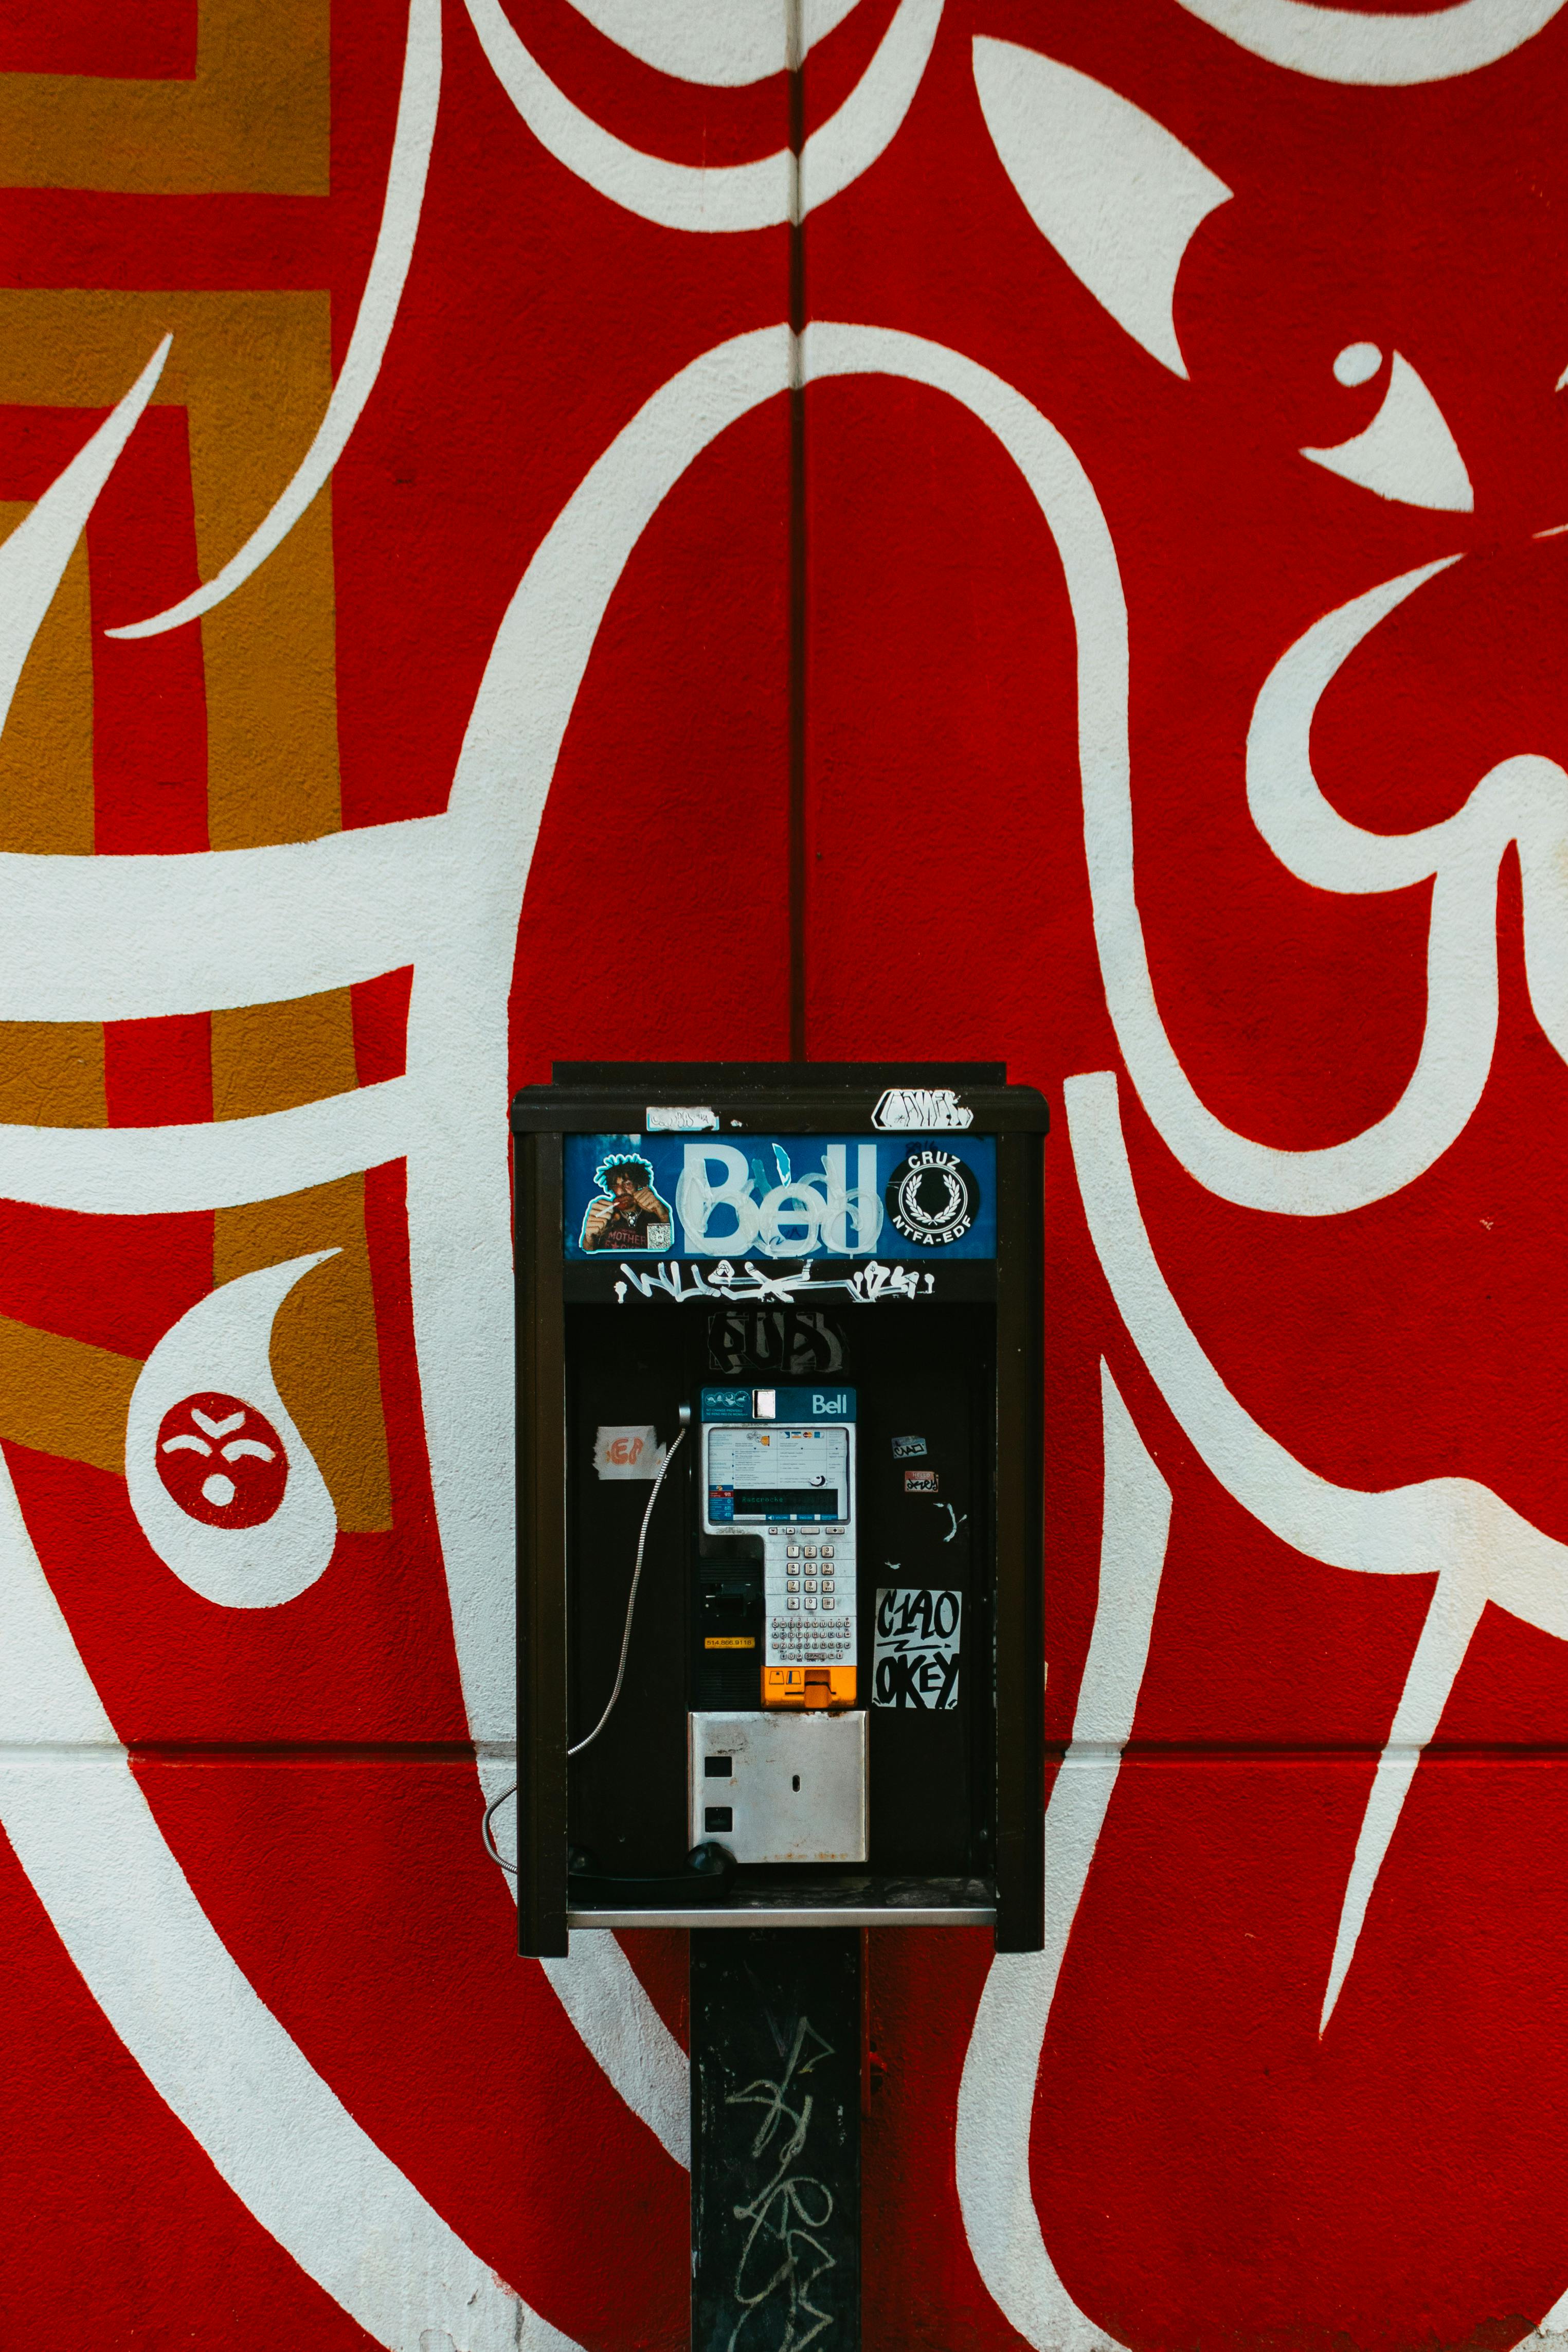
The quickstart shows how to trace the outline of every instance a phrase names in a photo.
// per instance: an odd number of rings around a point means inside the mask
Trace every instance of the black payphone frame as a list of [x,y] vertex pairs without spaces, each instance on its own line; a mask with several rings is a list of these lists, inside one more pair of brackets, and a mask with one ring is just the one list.
[[[554,1064],[551,1084],[526,1087],[513,1102],[517,1486],[517,1949],[527,1957],[564,1957],[570,1927],[643,1926],[834,1927],[992,1924],[998,1951],[1040,1950],[1043,1941],[1043,1148],[1050,1111],[1036,1088],[1009,1085],[1002,1064]],[[643,1131],[651,1105],[711,1106],[722,1132],[872,1133],[882,1097],[891,1088],[949,1090],[972,1112],[972,1132],[997,1139],[994,1661],[996,1744],[994,1869],[989,1881],[810,1885],[733,1895],[720,1906],[681,1910],[570,1902],[568,1883],[567,1471],[563,1145],[567,1134]]]

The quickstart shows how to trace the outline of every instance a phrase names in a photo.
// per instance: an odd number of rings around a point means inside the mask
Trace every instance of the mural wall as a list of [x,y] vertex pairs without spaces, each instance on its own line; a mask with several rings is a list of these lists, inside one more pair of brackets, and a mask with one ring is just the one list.
[[[5,1915],[2,2343],[465,2352],[679,2346],[687,2298],[684,1946],[674,1937],[579,1937],[566,1963],[523,1964],[479,1816],[512,1776],[507,1093],[559,1058],[782,1056],[797,1027],[813,1058],[996,1057],[1051,1093],[1048,1952],[994,1963],[983,1934],[873,1936],[866,2341],[886,2352],[1500,2349],[1568,2323],[1568,16],[1556,0],[1329,7],[1292,0],[13,0],[0,41],[0,1899]],[[790,790],[804,771],[806,897],[791,952]]]

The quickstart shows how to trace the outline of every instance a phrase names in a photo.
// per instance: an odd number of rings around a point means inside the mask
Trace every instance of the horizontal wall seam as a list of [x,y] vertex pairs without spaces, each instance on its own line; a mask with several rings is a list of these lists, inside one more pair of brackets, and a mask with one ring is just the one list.
[[471,1767],[482,1759],[508,1760],[516,1755],[515,1744],[484,1743],[477,1750],[472,1742],[140,1742],[131,1746],[110,1741],[8,1741],[0,1737],[0,1765],[70,1763],[290,1764],[329,1763],[340,1764],[403,1762]]

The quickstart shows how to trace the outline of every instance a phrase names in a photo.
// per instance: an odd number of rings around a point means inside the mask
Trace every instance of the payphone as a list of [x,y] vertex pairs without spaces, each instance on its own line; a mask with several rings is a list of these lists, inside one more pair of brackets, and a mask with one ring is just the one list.
[[551,1085],[527,1089],[515,1103],[518,1360],[519,1941],[525,1952],[561,1952],[569,1924],[994,1924],[1000,1948],[1039,1948],[1042,1872],[1041,1260],[1043,1099],[997,1066],[557,1065]]
[[[800,1388],[703,1388],[701,1524],[710,1538],[756,1533],[761,1538],[760,1703],[766,1706],[854,1706],[857,1685],[855,1391],[852,1388],[820,1383]],[[706,1590],[699,1620],[704,1652],[726,1640],[706,1629],[716,1621]]]

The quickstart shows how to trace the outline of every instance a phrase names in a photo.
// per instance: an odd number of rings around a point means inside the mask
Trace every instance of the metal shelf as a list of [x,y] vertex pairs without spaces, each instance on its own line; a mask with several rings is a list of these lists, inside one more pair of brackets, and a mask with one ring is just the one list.
[[989,1879],[913,1879],[873,1875],[815,1880],[794,1874],[776,1879],[752,1878],[738,1885],[728,1902],[704,1906],[644,1908],[595,1905],[567,1908],[568,1928],[819,1927],[993,1927],[996,1916],[995,1886]]

